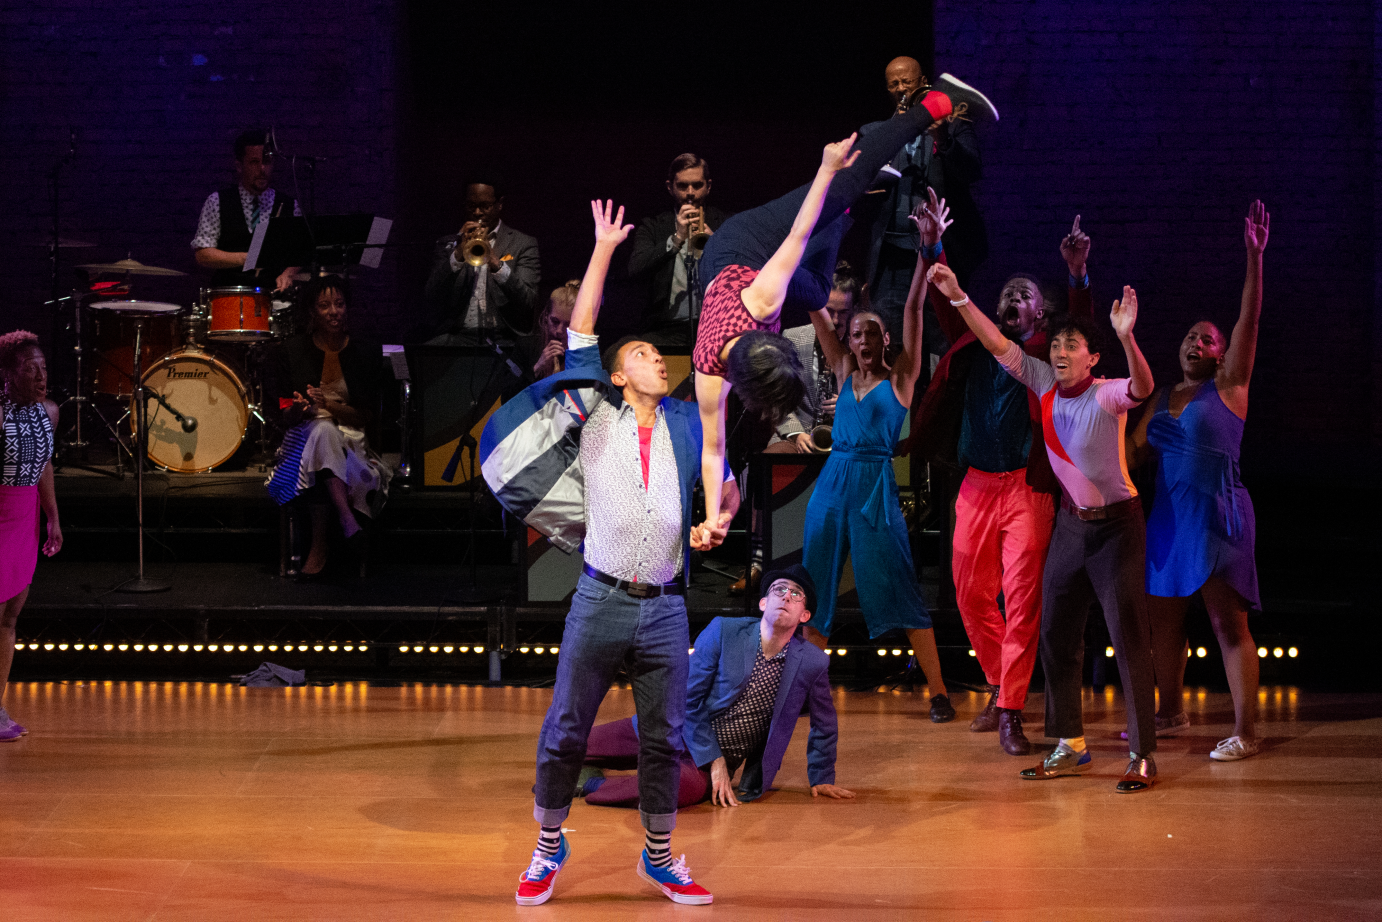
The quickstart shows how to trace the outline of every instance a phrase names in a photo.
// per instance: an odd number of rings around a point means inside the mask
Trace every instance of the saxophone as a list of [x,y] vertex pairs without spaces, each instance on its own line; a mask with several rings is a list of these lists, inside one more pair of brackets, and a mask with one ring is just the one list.
[[825,423],[824,402],[835,395],[835,381],[833,372],[825,358],[818,341],[815,346],[816,363],[818,368],[816,394],[816,408],[810,433],[810,450],[815,453],[828,453],[833,449],[832,424]]

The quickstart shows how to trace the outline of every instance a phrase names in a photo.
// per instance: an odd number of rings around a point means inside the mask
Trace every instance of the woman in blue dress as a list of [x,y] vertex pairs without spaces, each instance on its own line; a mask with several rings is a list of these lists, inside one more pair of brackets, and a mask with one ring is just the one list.
[[[880,315],[863,309],[851,317],[847,342],[839,342],[827,310],[811,314],[823,354],[841,383],[832,430],[832,450],[808,503],[804,541],[804,564],[819,589],[817,608],[805,629],[807,639],[824,649],[832,630],[839,582],[847,555],[852,559],[859,600],[872,638],[894,629],[904,629],[931,691],[931,720],[942,723],[956,716],[943,681],[931,618],[920,595],[891,461],[925,356],[922,344],[922,307],[927,287],[920,258],[904,308],[902,349],[889,368],[884,357],[890,340]],[[918,207],[912,217],[921,231],[923,247],[935,245],[948,223],[944,200],[937,202],[933,191],[930,202]]]
[[1235,734],[1219,743],[1210,758],[1232,762],[1258,753],[1255,722],[1259,675],[1257,652],[1248,624],[1248,610],[1260,607],[1255,559],[1255,522],[1252,502],[1240,479],[1239,457],[1261,309],[1262,254],[1268,239],[1269,215],[1260,200],[1254,202],[1245,221],[1246,275],[1239,317],[1229,341],[1211,321],[1194,323],[1179,347],[1182,381],[1160,390],[1132,436],[1132,461],[1138,462],[1153,448],[1159,461],[1153,508],[1147,522],[1147,584],[1151,613],[1153,653],[1160,703],[1156,720],[1157,736],[1170,735],[1190,725],[1183,704],[1183,680],[1186,661],[1185,616],[1189,597],[1200,592],[1222,653],[1235,710]]

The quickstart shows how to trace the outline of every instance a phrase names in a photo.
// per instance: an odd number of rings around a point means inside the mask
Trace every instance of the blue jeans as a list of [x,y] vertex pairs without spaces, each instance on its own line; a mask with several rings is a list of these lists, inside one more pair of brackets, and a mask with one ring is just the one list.
[[689,630],[684,597],[675,594],[640,600],[582,574],[565,625],[552,704],[545,717],[538,744],[534,817],[544,826],[555,826],[566,820],[596,714],[618,668],[627,663],[631,675],[639,730],[638,778],[640,811],[645,830],[656,833],[670,833],[675,827],[688,671]]

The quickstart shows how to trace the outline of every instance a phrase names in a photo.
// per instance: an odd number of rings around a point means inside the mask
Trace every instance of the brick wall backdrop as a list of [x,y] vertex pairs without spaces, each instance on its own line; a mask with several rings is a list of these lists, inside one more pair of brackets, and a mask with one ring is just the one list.
[[[190,272],[191,278],[142,283],[139,296],[190,303],[204,275],[195,265],[189,244],[204,197],[233,180],[231,141],[245,127],[272,126],[285,152],[331,157],[317,169],[316,204],[319,213],[364,210],[392,217],[395,206],[395,4],[373,0],[295,3],[243,2],[213,4],[171,0],[52,0],[42,3],[6,3],[0,13],[0,81],[4,88],[0,151],[6,165],[0,228],[0,282],[7,327],[22,323],[46,330],[48,322],[33,306],[49,290],[45,252],[30,245],[46,240],[51,225],[45,175],[76,132],[76,156],[62,173],[62,235],[99,243],[99,248],[63,251],[66,263],[103,262],[126,257]],[[397,309],[391,257],[381,268],[361,277],[360,293],[383,326]],[[294,183],[290,164],[280,161],[273,185],[292,194]],[[298,168],[302,197],[308,194],[306,172]]]
[[[1363,471],[1368,431],[1376,425],[1378,257],[1373,216],[1382,203],[1375,184],[1378,16],[1371,2],[1100,3],[1023,2],[962,3],[940,0],[935,9],[935,66],[976,83],[990,95],[1004,118],[984,133],[985,180],[975,189],[989,222],[993,253],[973,288],[990,305],[1007,273],[1021,269],[1061,276],[1058,241],[1077,212],[1094,241],[1091,262],[1096,307],[1104,313],[1122,284],[1135,285],[1142,303],[1138,337],[1160,382],[1174,378],[1177,343],[1192,322],[1206,316],[1228,329],[1237,315],[1243,275],[1242,219],[1251,200],[1260,196],[1272,213],[1272,233],[1266,260],[1263,324],[1244,451],[1245,469],[1305,474]],[[1125,366],[1119,351],[1103,372],[1120,373]]]

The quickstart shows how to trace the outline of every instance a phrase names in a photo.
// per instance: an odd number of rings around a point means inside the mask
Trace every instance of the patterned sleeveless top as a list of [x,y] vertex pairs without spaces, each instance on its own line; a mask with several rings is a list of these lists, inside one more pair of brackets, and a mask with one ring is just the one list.
[[751,330],[759,330],[775,333],[780,331],[780,319],[762,323],[755,320],[742,301],[741,293],[759,274],[759,270],[740,265],[729,265],[718,274],[704,293],[696,343],[693,353],[693,364],[697,371],[723,377],[727,370],[719,355],[727,342]]
[[53,454],[54,436],[51,420],[41,401],[21,408],[0,396],[0,406],[3,410],[3,422],[0,426],[0,486],[33,486],[37,484]]

